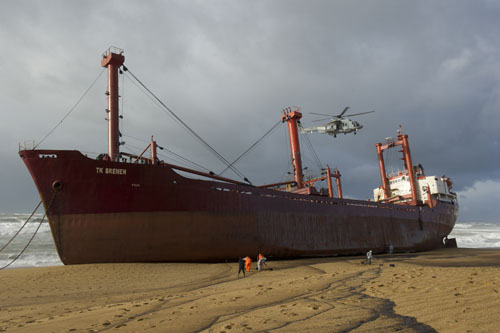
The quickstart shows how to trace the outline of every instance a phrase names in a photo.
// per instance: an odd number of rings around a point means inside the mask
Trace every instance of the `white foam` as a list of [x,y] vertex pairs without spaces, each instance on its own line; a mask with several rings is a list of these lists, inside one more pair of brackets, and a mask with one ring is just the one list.
[[500,247],[500,224],[493,223],[471,222],[465,223],[457,223],[448,238],[456,238],[458,247],[463,248],[496,248]]

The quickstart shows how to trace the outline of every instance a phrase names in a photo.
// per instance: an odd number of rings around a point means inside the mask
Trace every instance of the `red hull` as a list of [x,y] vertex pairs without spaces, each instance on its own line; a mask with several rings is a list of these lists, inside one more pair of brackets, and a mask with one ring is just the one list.
[[[435,208],[396,205],[354,200],[295,194],[250,186],[228,184],[220,182],[188,179],[178,174],[169,167],[93,160],[76,151],[24,150],[20,154],[28,168],[43,200],[58,253],[63,263],[70,264],[113,262],[198,261],[222,261],[261,252],[276,257],[324,256],[342,254],[359,254],[367,251],[384,252],[392,245],[395,251],[422,251],[443,247],[442,240],[451,232],[457,217],[458,205],[439,201]],[[62,186],[58,191],[54,190],[55,182]]]

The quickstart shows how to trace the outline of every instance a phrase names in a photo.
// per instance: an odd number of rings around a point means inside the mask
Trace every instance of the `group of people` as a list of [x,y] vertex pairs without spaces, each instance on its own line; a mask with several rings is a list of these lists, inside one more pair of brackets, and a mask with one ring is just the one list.
[[[245,271],[250,272],[251,268],[252,259],[248,256],[244,258],[240,257],[238,263],[239,263],[238,278],[242,271],[245,278]],[[257,270],[263,270],[266,265],[266,260],[267,260],[260,252],[257,257]]]

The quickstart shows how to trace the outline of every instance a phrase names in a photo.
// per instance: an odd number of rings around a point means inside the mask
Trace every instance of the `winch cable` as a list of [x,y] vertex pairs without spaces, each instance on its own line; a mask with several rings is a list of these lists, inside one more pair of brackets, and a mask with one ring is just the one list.
[[20,228],[15,234],[0,250],[1,253],[13,240],[14,240],[27,224],[41,205],[42,201],[41,200],[28,218],[23,224]]
[[240,160],[251,152],[263,139],[269,135],[276,129],[278,125],[282,123],[282,121],[280,120],[275,124],[260,138],[244,152],[237,158],[228,166],[221,172],[218,175],[220,176],[226,172],[229,168],[235,164]]
[[0,271],[8,267],[13,263],[21,256],[31,243],[35,237],[39,230],[47,214],[47,212],[50,208],[55,197],[57,192],[54,190],[51,198],[48,205],[47,206],[45,212],[36,229],[32,236],[26,245],[16,257],[11,261],[7,264],[2,267],[0,267]]
[[162,101],[131,72],[126,66],[122,65],[123,71],[127,72],[148,92],[165,110],[169,112],[169,114],[189,132],[201,143],[219,159],[223,163],[229,167],[234,173],[244,180],[250,183],[250,181],[238,170],[234,166],[230,166],[230,163],[219,153],[210,145],[199,135],[180,118]]
[[33,148],[33,150],[35,149],[51,135],[74,110],[88,93],[98,80],[105,70],[104,68],[98,75],[94,81],[91,84],[77,101],[67,112],[63,118],[57,123],[55,127],[46,134],[41,141],[36,144]]

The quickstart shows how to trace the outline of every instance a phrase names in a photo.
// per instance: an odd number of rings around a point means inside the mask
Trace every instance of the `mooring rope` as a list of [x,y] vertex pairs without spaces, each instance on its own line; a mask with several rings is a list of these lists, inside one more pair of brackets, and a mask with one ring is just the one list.
[[6,265],[0,268],[0,270],[2,270],[8,267],[13,263],[21,256],[31,243],[34,238],[36,235],[45,218],[46,214],[45,212],[37,228],[31,238],[27,244],[19,254],[10,262]]
[[[18,255],[6,265],[0,268],[0,270],[2,270],[8,267],[18,259],[24,252],[29,246],[35,237],[39,230],[47,214],[47,209],[48,211],[55,197],[56,191],[54,191],[48,206],[47,205],[46,210],[35,231],[30,239],[26,245]],[[38,208],[40,204],[40,202],[37,207]],[[19,232],[15,235],[17,236]],[[33,212],[32,216],[35,213]],[[6,247],[5,245],[4,248]]]
[[26,225],[30,220],[41,205],[42,201],[40,201],[34,210],[29,217],[24,223],[21,227],[11,239],[0,249],[0,253],[1,252],[13,241]]

